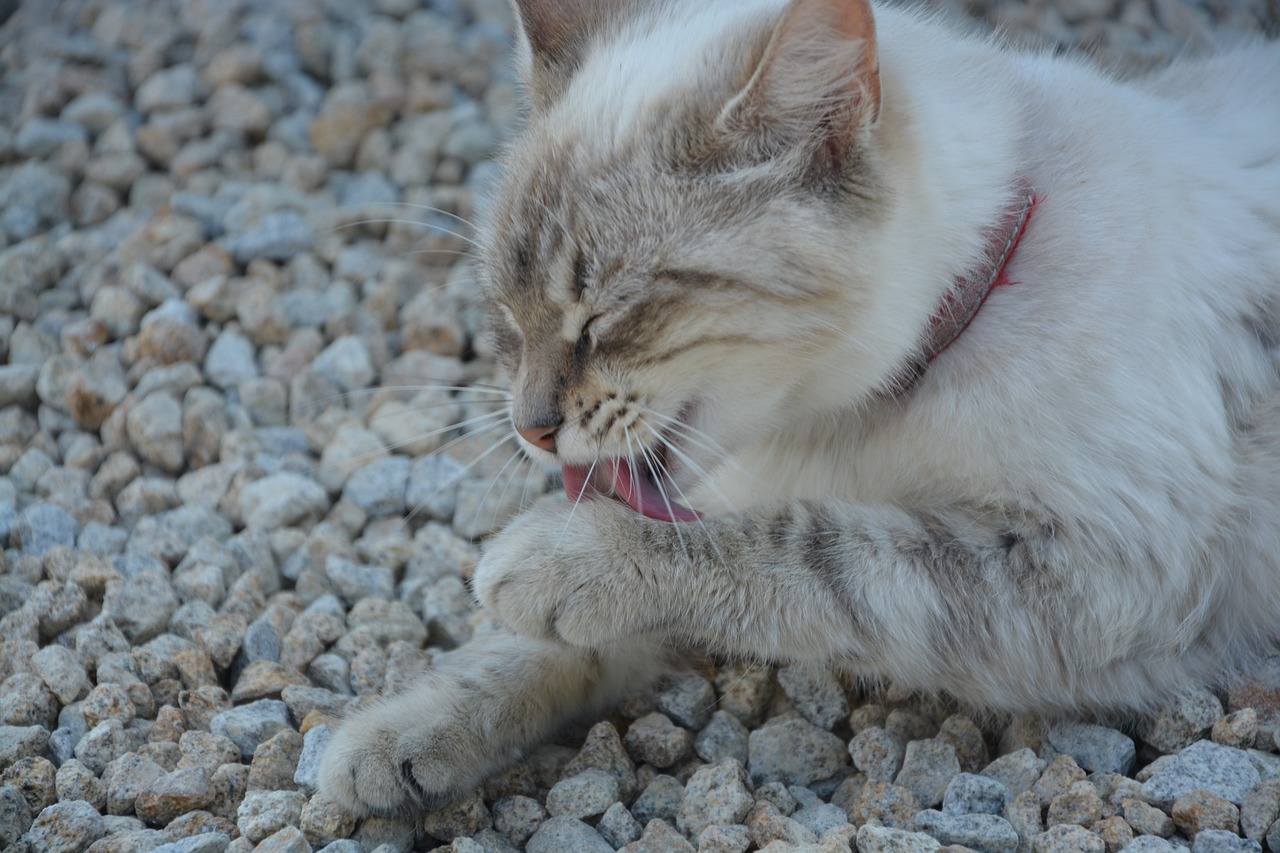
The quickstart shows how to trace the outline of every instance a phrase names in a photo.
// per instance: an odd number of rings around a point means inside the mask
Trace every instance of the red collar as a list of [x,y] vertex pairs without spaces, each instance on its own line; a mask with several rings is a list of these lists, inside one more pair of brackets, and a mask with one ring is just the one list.
[[1039,200],[1028,179],[1019,177],[1014,197],[998,223],[987,230],[987,240],[981,259],[971,270],[957,277],[930,318],[918,350],[900,376],[889,385],[889,396],[900,397],[912,388],[930,364],[968,328],[995,287],[1009,285],[1007,270]]

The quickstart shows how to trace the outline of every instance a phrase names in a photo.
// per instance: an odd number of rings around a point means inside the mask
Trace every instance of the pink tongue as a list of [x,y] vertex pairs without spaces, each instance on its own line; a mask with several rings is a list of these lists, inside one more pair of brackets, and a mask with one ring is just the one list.
[[562,477],[567,495],[572,500],[577,500],[585,494],[597,493],[616,497],[646,517],[667,522],[687,522],[699,520],[701,514],[663,496],[655,483],[641,471],[633,471],[631,466],[621,459],[610,459],[596,465],[593,473],[588,466],[565,465],[562,470]]

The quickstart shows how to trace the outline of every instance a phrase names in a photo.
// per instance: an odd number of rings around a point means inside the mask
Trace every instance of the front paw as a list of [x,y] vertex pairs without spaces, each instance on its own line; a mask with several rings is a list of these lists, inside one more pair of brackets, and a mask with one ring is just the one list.
[[661,589],[653,572],[654,555],[637,553],[639,527],[648,523],[628,507],[612,501],[587,498],[576,506],[565,500],[546,500],[516,519],[488,543],[474,576],[475,589],[480,601],[512,629],[527,636],[559,640],[580,647],[603,648],[654,630],[661,622]]
[[343,723],[327,746],[320,766],[320,792],[356,816],[402,814],[440,807],[465,795],[494,767],[500,765],[506,756],[494,754],[477,722],[477,714],[460,709],[456,700],[460,693],[455,684],[443,683],[432,686],[421,685],[412,701],[402,696],[362,711]]

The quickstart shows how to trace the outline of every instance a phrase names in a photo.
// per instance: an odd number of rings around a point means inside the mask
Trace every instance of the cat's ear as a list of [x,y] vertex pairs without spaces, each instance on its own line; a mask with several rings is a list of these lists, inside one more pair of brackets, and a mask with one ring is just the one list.
[[724,106],[717,123],[736,145],[755,158],[762,159],[800,150],[811,158],[810,169],[829,174],[840,169],[859,137],[877,121],[880,109],[880,86],[874,22],[869,0],[793,0],[775,27],[746,85]]
[[519,62],[523,79],[534,110],[544,109],[557,99],[579,66],[592,40],[605,25],[616,16],[618,3],[602,2],[598,0],[512,0],[518,22]]

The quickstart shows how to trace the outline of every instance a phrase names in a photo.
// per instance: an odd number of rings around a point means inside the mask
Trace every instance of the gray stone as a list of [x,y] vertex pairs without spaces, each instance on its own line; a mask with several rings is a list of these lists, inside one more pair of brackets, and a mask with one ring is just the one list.
[[1050,828],[1035,838],[1033,845],[1034,853],[1105,853],[1105,844],[1101,837],[1083,827],[1071,824],[1060,824]]
[[1261,777],[1245,751],[1215,744],[1209,741],[1198,741],[1185,749],[1153,773],[1142,787],[1142,797],[1163,808],[1169,808],[1175,799],[1196,789],[1204,789],[1239,806],[1249,790],[1259,783]]
[[371,517],[403,514],[406,506],[406,488],[412,463],[406,456],[393,455],[376,460],[354,471],[345,484],[343,490],[343,497],[361,508]]
[[172,110],[192,104],[195,100],[199,91],[199,80],[195,67],[185,63],[155,72],[139,85],[134,96],[134,103],[137,109],[145,113],[155,111]]
[[353,391],[368,387],[373,381],[376,375],[368,350],[363,341],[357,335],[341,336],[316,356],[311,365],[312,370],[333,380],[344,390]]
[[1015,853],[1019,846],[1019,836],[1011,824],[1002,817],[994,814],[965,814],[953,815],[933,810],[923,810],[915,816],[912,828],[930,835],[943,844],[958,844],[983,853]]
[[[230,843],[230,837],[224,833],[216,832],[206,832],[196,835],[188,836],[172,842],[166,843],[152,849],[150,853],[225,853]],[[310,846],[301,849],[306,853],[310,853]],[[260,847],[256,849],[261,853],[268,853]]]
[[103,611],[131,643],[140,644],[159,635],[167,628],[170,619],[180,602],[165,576],[159,583],[157,578],[148,574],[107,582],[103,605]]
[[1117,730],[1097,725],[1073,723],[1056,725],[1049,730],[1048,741],[1057,751],[1070,755],[1087,773],[1119,773],[1126,776],[1132,768],[1136,753],[1132,739]]
[[254,346],[251,341],[237,330],[228,328],[223,330],[213,342],[205,356],[204,365],[204,373],[214,385],[227,390],[235,388],[241,383],[257,377],[259,373]]
[[653,779],[632,805],[630,810],[637,821],[644,826],[652,819],[661,819],[673,824],[677,822],[685,795],[684,786],[675,778],[661,773]]
[[613,853],[614,848],[592,827],[575,818],[565,817],[552,817],[543,823],[529,840],[525,848],[526,853]]
[[79,853],[106,833],[103,817],[88,803],[83,801],[59,802],[43,809],[34,821],[24,837],[30,849],[44,853]]
[[269,531],[322,516],[329,508],[328,495],[320,484],[311,479],[296,473],[285,471],[264,477],[249,484],[242,489],[239,498],[239,511],[248,529]]
[[[548,816],[546,811],[537,800],[521,795],[510,795],[499,799],[492,807],[493,822],[495,829],[514,845],[522,846]],[[634,821],[621,803],[615,803],[606,810],[600,821],[599,829],[612,844],[608,827],[622,826],[618,810],[625,814],[627,820]],[[636,838],[640,834],[637,825]]]
[[1136,837],[1127,845],[1123,849],[1129,853],[1177,853],[1179,848],[1175,848],[1170,842],[1161,837],[1149,835],[1141,835]]
[[89,680],[82,664],[71,650],[59,645],[50,645],[39,650],[32,658],[32,664],[46,685],[64,706],[84,696],[89,690]]
[[580,819],[592,818],[602,815],[619,797],[617,779],[601,769],[591,768],[556,783],[547,794],[546,803],[547,812],[553,816],[565,816]]
[[242,759],[248,761],[252,759],[254,749],[281,729],[289,727],[289,712],[284,702],[271,699],[263,699],[222,712],[210,719],[211,732],[227,737],[239,747]]
[[1262,853],[1263,849],[1261,844],[1257,840],[1243,838],[1230,831],[1219,829],[1206,829],[1196,834],[1192,849],[1193,853]]
[[660,769],[666,769],[687,757],[691,749],[694,738],[688,730],[675,726],[668,717],[658,712],[653,712],[637,719],[630,726],[624,739],[624,743],[632,757],[640,764],[649,764]]
[[1011,800],[1008,789],[999,781],[989,777],[965,773],[960,773],[951,780],[944,795],[942,811],[949,815],[974,814],[1002,814],[1006,804]]
[[50,735],[49,730],[41,726],[22,726],[0,725],[0,772],[15,762],[28,757],[36,757],[42,755],[48,743]]
[[6,848],[16,842],[28,829],[31,825],[33,817],[29,804],[20,790],[12,785],[2,785],[0,789],[0,847]]
[[1047,763],[1041,759],[1029,748],[1022,748],[994,760],[983,769],[980,774],[997,780],[1007,788],[1011,797],[1015,797],[1022,792],[1031,788],[1039,778]]
[[298,791],[247,791],[237,809],[236,818],[237,827],[244,836],[257,843],[287,826],[297,825],[307,800],[306,795]]
[[932,853],[942,847],[937,840],[926,834],[866,824],[859,828],[856,838],[858,853]]
[[774,718],[749,734],[749,770],[753,785],[771,781],[781,781],[787,784],[807,785],[814,781],[828,778],[849,764],[846,744],[833,734],[815,726],[797,715]]
[[325,575],[337,593],[350,604],[370,596],[385,599],[392,599],[395,591],[395,581],[393,573],[388,567],[358,564],[331,554],[325,562]]
[[10,540],[12,545],[25,553],[40,556],[56,546],[74,547],[79,526],[74,517],[61,507],[51,503],[35,503],[20,512],[10,531]]
[[405,504],[411,510],[425,513],[427,517],[447,521],[452,519],[456,506],[456,486],[465,473],[462,465],[446,455],[434,454],[413,461],[405,494]]
[[728,759],[719,764],[699,768],[686,784],[683,801],[677,814],[676,824],[680,831],[687,836],[695,838],[711,824],[729,825],[741,823],[754,802],[754,798],[746,787],[746,770],[736,760]]
[[895,781],[897,785],[909,788],[926,808],[932,808],[941,804],[949,782],[961,771],[955,749],[950,743],[939,739],[914,740],[907,744],[902,767]]
[[230,238],[228,248],[238,263],[246,264],[250,261],[259,258],[275,261],[286,261],[311,249],[316,239],[315,231],[306,218],[296,212],[284,210],[267,213],[243,232]]
[[733,759],[744,765],[748,763],[748,732],[745,726],[734,716],[726,711],[717,709],[707,724],[695,739],[694,748],[697,755],[709,764],[715,764],[725,759]]
[[299,756],[294,777],[295,784],[309,792],[317,791],[319,784],[319,770],[324,751],[333,735],[333,730],[328,726],[323,724],[310,727],[304,736],[302,751]]
[[619,848],[640,838],[643,829],[625,806],[619,802],[609,807],[601,818],[597,826],[599,832],[614,848]]
[[778,682],[795,709],[810,722],[817,726],[829,730],[848,717],[850,710],[844,689],[832,673],[826,669],[797,666],[787,666],[779,669],[777,673]]
[[1138,734],[1145,741],[1163,753],[1174,753],[1185,748],[1205,735],[1216,722],[1225,715],[1219,698],[1206,688],[1201,687],[1188,690],[1171,700],[1156,714],[1139,727]]
[[850,742],[848,749],[854,766],[874,781],[890,782],[894,780],[901,769],[907,746],[898,734],[878,726],[861,729]]
[[707,724],[715,707],[716,699],[714,688],[709,681],[697,675],[688,675],[671,687],[655,696],[655,706],[679,726],[695,731],[700,730]]

